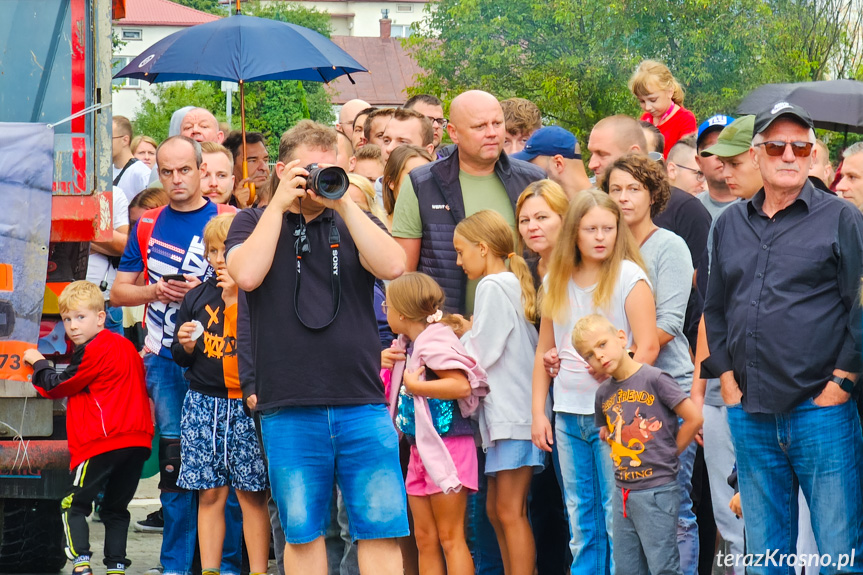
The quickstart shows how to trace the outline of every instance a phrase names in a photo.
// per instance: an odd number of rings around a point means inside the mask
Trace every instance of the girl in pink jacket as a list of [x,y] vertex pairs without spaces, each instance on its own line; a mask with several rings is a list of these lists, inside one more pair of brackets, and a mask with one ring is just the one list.
[[477,491],[478,473],[476,450],[469,418],[488,389],[485,373],[465,350],[449,325],[458,325],[457,319],[443,315],[444,292],[432,278],[422,273],[407,273],[389,284],[384,306],[392,332],[401,335],[394,345],[406,350],[407,360],[394,365],[390,394],[392,401],[398,393],[396,424],[412,445],[406,480],[406,489],[413,518],[421,573],[474,574],[474,565],[464,536],[464,521],[468,491]]

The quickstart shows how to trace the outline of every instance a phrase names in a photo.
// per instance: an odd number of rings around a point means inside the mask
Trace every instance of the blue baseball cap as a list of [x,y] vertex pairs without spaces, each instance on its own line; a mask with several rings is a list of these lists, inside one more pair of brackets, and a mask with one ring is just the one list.
[[548,126],[541,128],[532,134],[522,151],[511,155],[510,157],[518,160],[529,161],[539,156],[551,156],[560,155],[568,159],[580,159],[581,155],[575,152],[578,138],[570,132],[559,126]]
[[697,149],[701,147],[702,138],[707,132],[720,131],[725,127],[733,122],[734,118],[726,115],[718,114],[709,118],[700,124],[697,131],[696,144]]

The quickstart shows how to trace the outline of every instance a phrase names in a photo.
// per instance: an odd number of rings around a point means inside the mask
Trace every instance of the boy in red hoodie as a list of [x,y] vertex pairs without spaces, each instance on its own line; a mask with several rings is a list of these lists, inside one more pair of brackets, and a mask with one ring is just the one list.
[[96,285],[86,281],[75,281],[65,288],[59,298],[59,309],[67,335],[75,345],[70,365],[60,374],[36,349],[26,350],[23,359],[34,368],[32,383],[42,396],[53,399],[67,397],[67,431],[73,483],[62,503],[64,527],[67,540],[66,554],[73,562],[73,574],[91,574],[91,556],[86,518],[98,493],[104,489],[101,517],[105,527],[104,560],[108,575],[121,575],[131,563],[126,556],[127,533],[130,520],[128,505],[135,493],[144,462],[149,458],[153,434],[153,425],[144,380],[143,363],[133,344],[121,336],[105,330],[104,296]]

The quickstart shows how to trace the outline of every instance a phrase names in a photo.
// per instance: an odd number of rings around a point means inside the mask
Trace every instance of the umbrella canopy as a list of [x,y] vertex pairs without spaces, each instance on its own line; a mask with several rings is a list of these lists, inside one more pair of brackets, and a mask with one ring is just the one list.
[[[233,81],[239,83],[240,90],[243,169],[243,179],[248,177],[246,154],[246,129],[244,101],[244,84],[252,81],[284,80],[328,82],[346,73],[350,79],[350,72],[368,72],[362,65],[326,37],[305,27],[269,19],[238,14],[230,17],[180,30],[153,45],[133,60],[113,77],[141,79],[151,83],[193,80]],[[255,184],[249,183],[250,199],[255,197]]]
[[842,79],[837,80],[765,85],[746,96],[738,108],[739,113],[756,114],[774,103],[784,100],[804,108],[810,115],[816,128],[834,131],[863,133],[863,82]]
[[342,75],[368,71],[362,65],[331,41],[317,32],[301,26],[253,16],[236,15],[212,22],[189,27],[170,35],[144,51],[114,76],[141,79],[152,83],[191,80],[216,80],[242,82],[273,80],[292,80],[328,82]]

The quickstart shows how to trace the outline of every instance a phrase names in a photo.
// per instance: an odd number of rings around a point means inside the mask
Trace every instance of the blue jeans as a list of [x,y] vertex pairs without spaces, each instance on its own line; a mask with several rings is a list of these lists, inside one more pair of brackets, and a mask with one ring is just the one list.
[[110,306],[106,303],[106,310],[105,329],[122,336],[124,335],[123,320],[123,308]]
[[230,486],[225,508],[225,536],[223,542],[222,559],[220,567],[220,575],[240,575],[242,571],[242,543],[244,535],[242,529],[242,512],[234,488]]
[[683,575],[697,575],[699,558],[699,541],[698,528],[691,498],[692,477],[697,448],[697,444],[693,441],[679,456],[679,466],[677,482],[680,489],[680,495],[679,514],[677,524],[677,537],[682,571]]
[[[737,457],[741,502],[746,518],[745,538],[748,553],[763,553],[767,550],[778,550],[778,554],[795,553],[798,531],[798,484],[809,504],[812,526],[819,553],[830,555],[834,564],[841,554],[855,553],[855,565],[846,567],[841,573],[863,573],[863,530],[860,525],[863,514],[863,491],[860,461],[863,456],[863,437],[855,405],[852,400],[836,406],[819,407],[809,398],[789,412],[778,414],[747,414],[739,404],[727,408],[727,415]],[[793,574],[794,567],[768,565],[747,567],[748,575]],[[821,566],[821,573],[827,575],[838,573],[837,566]]]
[[485,454],[481,448],[477,449],[479,475],[478,482],[478,491],[468,495],[467,522],[468,526],[467,535],[468,542],[474,562],[476,575],[503,575],[504,571],[502,559],[498,541],[496,535],[487,515],[487,496],[488,478],[483,472],[485,465]]
[[269,472],[272,496],[277,505],[286,540],[290,544],[305,544],[325,535],[330,521],[330,507],[335,477],[345,502],[352,540],[396,538],[408,535],[407,506],[404,483],[399,462],[398,437],[385,405],[381,404],[328,407],[289,407],[263,412],[261,416],[261,429]]
[[607,575],[614,572],[612,554],[612,494],[615,487],[613,467],[608,443],[600,439],[594,416],[557,412],[555,424],[563,491],[569,518],[571,540],[570,545],[573,559],[570,571],[572,575]]
[[[160,561],[164,569],[164,575],[186,575],[191,569],[196,545],[197,525],[197,500],[193,491],[175,492],[162,491],[160,496],[165,522],[163,533]],[[156,422],[163,438],[180,439],[180,424],[183,401],[188,390],[188,383],[183,376],[183,371],[173,360],[153,354],[148,354],[144,357],[147,391],[154,403]]]

